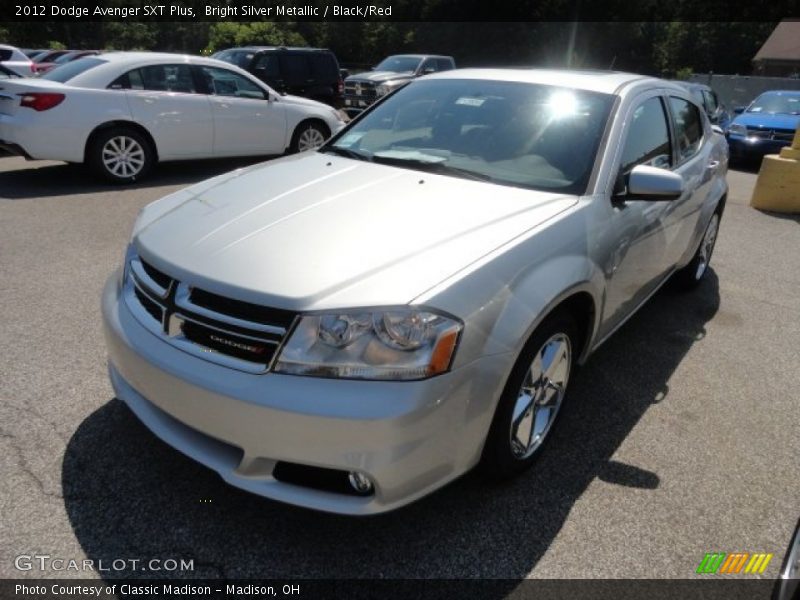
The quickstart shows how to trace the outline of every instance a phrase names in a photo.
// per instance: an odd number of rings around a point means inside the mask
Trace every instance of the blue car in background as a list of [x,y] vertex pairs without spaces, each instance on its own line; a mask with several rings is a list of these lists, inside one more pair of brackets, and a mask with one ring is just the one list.
[[738,114],[727,129],[726,134],[732,159],[761,159],[764,155],[778,153],[781,148],[791,145],[800,120],[800,91],[771,91],[760,94],[748,107],[734,109]]

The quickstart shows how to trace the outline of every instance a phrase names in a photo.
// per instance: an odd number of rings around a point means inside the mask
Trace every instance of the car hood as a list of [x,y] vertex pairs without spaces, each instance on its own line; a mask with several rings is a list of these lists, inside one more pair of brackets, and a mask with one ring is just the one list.
[[352,82],[363,82],[382,83],[390,80],[411,79],[414,77],[413,72],[401,72],[379,71],[372,71],[348,77],[345,81]]
[[144,208],[134,229],[133,243],[146,261],[190,284],[242,300],[296,310],[404,304],[489,253],[575,204],[577,198],[444,176],[311,152],[236,171],[179,191]]
[[330,109],[329,106],[321,102],[307,98],[298,96],[288,95],[281,95],[279,101],[289,104],[307,107],[315,107],[321,109]]
[[751,127],[784,129],[796,129],[800,120],[800,115],[778,114],[762,113],[746,112],[739,115],[734,119],[733,123]]

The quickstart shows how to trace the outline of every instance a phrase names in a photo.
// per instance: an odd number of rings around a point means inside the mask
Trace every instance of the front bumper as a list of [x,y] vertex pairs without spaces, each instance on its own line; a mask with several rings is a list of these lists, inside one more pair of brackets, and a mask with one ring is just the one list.
[[[227,483],[265,497],[320,510],[351,515],[373,514],[395,509],[435,490],[468,470],[479,458],[510,355],[498,355],[477,360],[453,372],[423,381],[395,382],[355,381],[240,372],[197,358],[164,342],[141,326],[118,296],[118,274],[113,274],[104,290],[102,304],[105,335],[110,359],[109,371],[116,395],[161,439],[219,474]],[[371,496],[355,496],[324,491],[281,481],[272,476],[277,461],[367,474],[375,486]]]
[[731,157],[738,158],[759,158],[769,154],[778,154],[782,148],[790,145],[790,142],[781,140],[774,140],[762,138],[728,134],[726,137],[728,142]]

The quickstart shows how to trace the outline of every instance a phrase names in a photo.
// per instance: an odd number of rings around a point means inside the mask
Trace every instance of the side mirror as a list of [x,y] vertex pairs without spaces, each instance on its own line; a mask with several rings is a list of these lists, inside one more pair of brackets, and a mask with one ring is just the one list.
[[431,67],[425,67],[427,68],[423,69],[422,74],[425,75],[430,74],[436,72],[434,71],[436,70]]
[[638,165],[632,169],[628,177],[627,186],[627,192],[623,198],[627,200],[638,200],[661,201],[678,199],[684,191],[684,180],[680,175],[661,168],[644,165]]
[[744,111],[746,107],[742,106],[738,106],[733,109],[733,112],[736,114],[742,114]]
[[724,131],[723,130],[720,126],[716,124],[711,124],[711,128],[713,132],[720,135],[724,135]]
[[347,79],[350,75],[349,70],[347,69],[341,68],[339,71],[340,78],[344,80],[345,79]]

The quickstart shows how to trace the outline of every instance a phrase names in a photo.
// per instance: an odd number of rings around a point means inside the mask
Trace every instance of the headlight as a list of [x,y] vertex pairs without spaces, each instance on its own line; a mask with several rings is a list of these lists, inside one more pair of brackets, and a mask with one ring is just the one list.
[[383,84],[379,84],[376,88],[376,97],[380,97],[387,94],[393,90],[395,86],[391,83],[385,83]]
[[343,111],[331,108],[330,111],[334,119],[341,123],[345,123],[349,120],[346,115]]
[[411,380],[427,378],[448,371],[463,324],[453,318],[422,309],[405,308],[383,310],[345,311],[303,316],[276,361],[274,371],[280,373],[323,377],[380,380]]
[[740,124],[731,124],[728,129],[728,133],[736,135],[747,136],[747,130],[745,126]]

